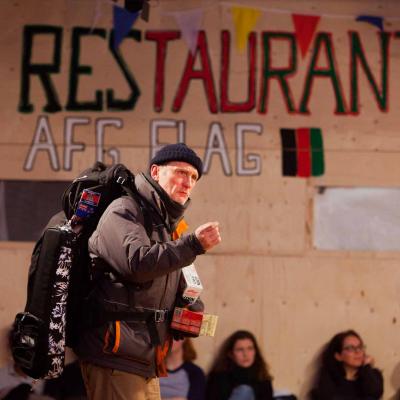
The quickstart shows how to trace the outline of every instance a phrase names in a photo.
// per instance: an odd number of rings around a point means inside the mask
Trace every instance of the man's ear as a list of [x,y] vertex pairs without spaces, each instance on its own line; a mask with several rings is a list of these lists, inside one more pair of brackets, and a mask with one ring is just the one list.
[[159,179],[159,166],[155,164],[152,164],[150,170],[150,174],[152,178],[156,181],[160,180]]
[[343,360],[341,354],[341,353],[336,352],[334,355],[335,359],[340,362],[344,361]]

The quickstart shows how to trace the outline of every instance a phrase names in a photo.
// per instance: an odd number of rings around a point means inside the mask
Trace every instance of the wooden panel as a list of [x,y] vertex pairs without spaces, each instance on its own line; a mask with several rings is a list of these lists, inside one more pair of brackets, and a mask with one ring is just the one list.
[[[235,46],[235,28],[232,22],[230,4],[224,1],[161,0],[152,5],[150,23],[138,20],[134,28],[142,33],[141,43],[129,38],[119,47],[125,63],[140,88],[141,95],[134,109],[114,111],[106,108],[106,91],[112,88],[116,97],[123,99],[129,95],[129,86],[108,47],[112,21],[112,3],[102,2],[96,18],[95,3],[75,0],[27,0],[23,3],[7,2],[0,17],[3,29],[0,70],[3,85],[0,100],[0,179],[70,179],[95,160],[96,124],[106,118],[121,121],[121,127],[106,127],[103,149],[117,148],[123,162],[135,172],[146,168],[152,152],[155,123],[170,123],[170,127],[159,128],[157,139],[161,143],[176,141],[179,135],[205,159],[212,147],[221,146],[230,168],[227,173],[218,154],[213,157],[208,171],[195,189],[188,219],[192,229],[209,220],[219,220],[224,243],[209,254],[198,258],[196,264],[205,287],[204,297],[208,312],[221,316],[216,338],[201,338],[196,341],[200,364],[207,369],[221,341],[236,328],[251,329],[259,339],[275,378],[274,387],[290,389],[304,399],[317,351],[335,332],[352,327],[360,331],[385,376],[385,399],[394,395],[400,389],[398,338],[399,311],[398,252],[320,252],[312,250],[312,196],[319,186],[364,186],[399,187],[400,112],[400,92],[396,89],[400,77],[399,14],[398,1],[269,0],[235,1],[239,5],[260,7],[262,15],[254,28],[257,39],[255,103],[249,112],[225,112],[221,111],[222,31],[229,30],[231,38],[229,96],[231,101],[245,101],[247,94],[248,73],[247,52],[239,53]],[[297,51],[297,69],[286,78],[296,111],[289,113],[279,80],[271,79],[266,113],[260,112],[264,68],[262,32],[294,32],[291,13],[322,15],[316,32],[331,38],[335,65],[347,114],[335,115],[336,101],[331,78],[315,76],[310,86],[309,113],[298,113],[315,49],[315,37],[304,57]],[[178,31],[179,27],[170,12],[203,7],[204,15],[202,28],[206,33],[207,49],[218,110],[211,111],[202,79],[191,79],[181,109],[172,110],[180,86],[190,51],[183,39],[168,42],[165,61],[162,111],[155,109],[157,44],[144,38],[148,31]],[[46,113],[42,109],[46,101],[43,85],[37,76],[31,76],[30,98],[34,108],[32,113],[19,113],[23,41],[23,30],[25,25],[55,25],[62,30],[60,71],[50,74],[63,110],[59,113]],[[364,71],[358,66],[360,108],[358,114],[350,114],[351,88],[349,30],[358,34],[378,89],[382,88],[378,27],[355,21],[358,14],[379,15],[385,18],[384,31],[389,34],[388,110],[380,110]],[[325,152],[325,174],[318,178],[284,177],[282,170],[280,129],[321,128]],[[15,314],[24,304],[30,245],[0,243],[0,330],[5,334]],[[97,89],[103,96],[103,111],[66,111],[71,79],[72,32],[76,26],[93,27],[105,31],[105,38],[93,36],[82,41],[78,63],[93,68],[90,74],[79,74],[79,100],[93,100]],[[56,147],[60,170],[52,170],[47,154],[40,152],[31,172],[22,170],[40,117],[47,118]],[[262,133],[245,135],[245,154],[254,153],[261,162],[260,175],[239,177],[237,155],[239,150],[238,125],[246,123],[259,125]],[[86,118],[88,123],[76,127],[72,141],[85,144],[85,152],[73,152],[71,171],[65,167],[66,126],[74,118]],[[49,38],[36,38],[33,56],[35,62],[51,63],[53,41]],[[271,61],[274,68],[290,68],[290,53],[284,42],[272,49]],[[314,69],[327,68],[326,46],[321,45]],[[204,70],[204,61],[198,55],[192,72]],[[221,135],[216,145],[211,139],[212,129],[218,129]],[[0,353],[0,364],[6,361],[5,344]],[[105,161],[110,162],[109,154],[105,154]]]
[[200,363],[207,367],[219,345],[232,331],[239,329],[248,329],[256,334],[274,376],[274,387],[279,388],[289,388],[304,398],[315,365],[314,361],[323,345],[337,332],[352,328],[359,332],[367,344],[369,353],[375,357],[377,367],[383,369],[386,384],[384,392],[388,395],[400,385],[400,377],[392,377],[392,371],[398,364],[399,352],[394,345],[386,345],[396,343],[400,313],[400,305],[398,300],[399,280],[393,278],[397,275],[398,259],[393,257],[378,260],[367,257],[320,256],[300,257],[259,257],[243,256],[205,257],[197,262],[198,271],[205,287],[206,312],[219,314],[220,318],[215,341],[205,337],[197,343],[200,347]]
[[6,247],[2,245],[0,248],[1,259],[0,278],[0,344],[0,366],[4,365],[9,360],[10,354],[8,350],[7,336],[17,312],[23,311],[26,299],[26,289],[30,256],[32,250],[31,246],[23,244]]
[[325,152],[327,173],[319,178],[314,178],[311,183],[316,186],[373,186],[380,187],[384,186],[389,187],[397,187],[400,181],[400,171],[397,167],[400,162],[400,154],[397,152],[366,152],[344,151],[339,151],[335,152]]

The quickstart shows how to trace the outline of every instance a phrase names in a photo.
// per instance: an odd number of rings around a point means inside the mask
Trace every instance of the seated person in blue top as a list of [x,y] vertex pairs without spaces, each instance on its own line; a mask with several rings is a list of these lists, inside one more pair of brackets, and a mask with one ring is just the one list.
[[269,400],[273,399],[272,379],[267,365],[262,355],[256,340],[253,334],[247,331],[241,330],[235,332],[225,340],[215,360],[208,377],[206,395],[206,400]]
[[191,339],[186,337],[184,340],[174,340],[172,346],[171,350],[166,359],[166,364],[168,375],[167,377],[160,377],[160,387],[162,400],[205,400],[205,375],[202,369],[193,363],[197,356]]
[[349,330],[339,333],[334,336],[327,345],[322,354],[322,364],[320,369],[316,386],[312,391],[312,400],[377,400],[381,398],[383,393],[383,380],[382,373],[377,369],[373,367],[373,358],[366,353],[363,341],[358,333],[353,330]]

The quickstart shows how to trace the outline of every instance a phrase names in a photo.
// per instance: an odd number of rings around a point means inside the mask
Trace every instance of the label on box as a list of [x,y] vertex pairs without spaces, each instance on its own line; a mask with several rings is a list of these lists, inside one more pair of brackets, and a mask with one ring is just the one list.
[[190,264],[189,266],[182,268],[183,292],[182,297],[192,303],[193,303],[197,300],[201,293],[203,289],[200,279],[195,268],[194,264]]
[[199,335],[202,336],[209,336],[213,337],[215,334],[218,320],[218,316],[209,314],[204,314],[203,317],[202,324],[201,326]]

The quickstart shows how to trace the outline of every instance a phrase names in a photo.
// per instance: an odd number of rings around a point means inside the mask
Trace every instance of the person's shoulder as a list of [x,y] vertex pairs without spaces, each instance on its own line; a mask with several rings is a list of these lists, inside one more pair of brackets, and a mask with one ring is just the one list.
[[199,374],[204,375],[204,371],[197,365],[189,361],[187,361],[183,363],[183,367],[185,370],[194,374]]
[[210,370],[209,375],[216,376],[225,376],[229,374],[229,372],[227,371],[211,371]]
[[222,371],[212,371],[208,373],[207,378],[208,381],[223,381],[229,379],[230,375],[228,372]]
[[123,195],[115,199],[109,204],[104,213],[105,214],[114,212],[125,211],[132,211],[130,212],[136,211],[140,208],[139,201],[131,196],[127,195]]
[[366,375],[370,375],[383,376],[382,372],[379,369],[372,366],[368,364],[360,368],[359,374]]
[[263,381],[262,380],[262,385],[270,392],[272,393],[273,392],[273,388],[272,381],[273,380],[267,379]]

